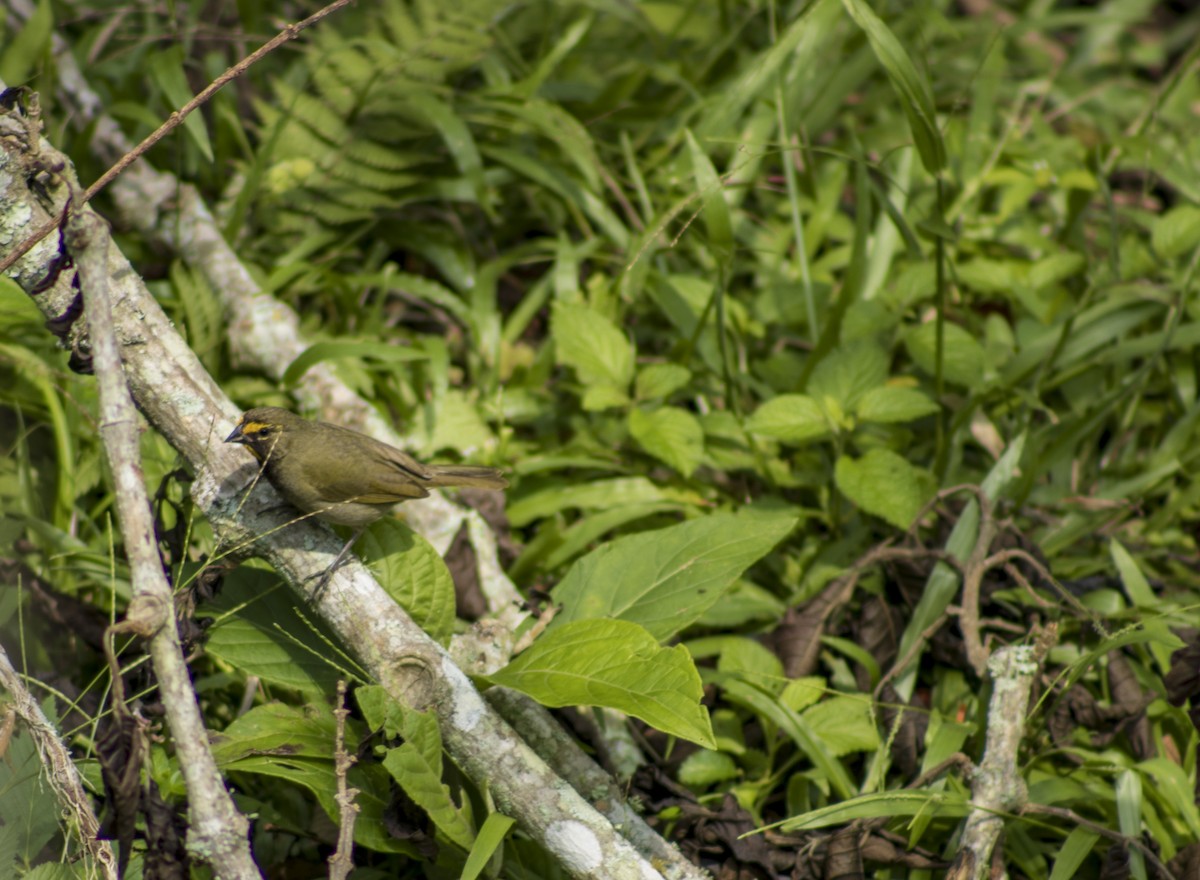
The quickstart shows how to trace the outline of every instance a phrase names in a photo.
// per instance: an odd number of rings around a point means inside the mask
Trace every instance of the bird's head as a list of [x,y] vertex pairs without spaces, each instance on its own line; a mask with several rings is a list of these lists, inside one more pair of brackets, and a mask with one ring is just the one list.
[[288,444],[288,429],[302,419],[289,411],[275,407],[258,407],[245,412],[225,442],[245,445],[259,461],[265,461],[274,456],[278,457],[285,452]]

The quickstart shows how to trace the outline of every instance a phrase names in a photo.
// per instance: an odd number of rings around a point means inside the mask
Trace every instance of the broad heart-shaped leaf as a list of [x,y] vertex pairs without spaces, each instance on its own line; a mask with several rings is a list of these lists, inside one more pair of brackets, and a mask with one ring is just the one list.
[[880,745],[880,738],[871,714],[868,700],[856,696],[842,695],[821,701],[804,712],[804,718],[816,733],[826,741],[834,755],[839,757],[858,751],[876,751]]
[[[327,705],[316,704],[298,707],[272,702],[254,707],[230,723],[222,732],[212,735],[210,745],[215,760],[223,767],[247,756],[279,755],[287,757],[328,759],[335,732],[335,719]],[[347,748],[353,752],[362,736],[361,722],[351,720],[347,730]]]
[[[981,344],[966,330],[956,324],[947,322],[944,327],[944,377],[947,382],[973,389],[982,380],[985,357]],[[923,372],[931,376],[935,374],[936,323],[929,322],[919,326],[908,335],[905,341],[907,351]]]
[[[636,395],[638,399],[645,400],[666,397],[686,385],[691,377],[691,372],[686,368],[677,364],[664,363],[647,365],[638,372],[636,383]],[[23,299],[28,302],[28,296]]]
[[440,642],[449,638],[454,625],[455,601],[453,581],[444,561],[427,541],[398,520],[385,518],[372,525],[358,545],[361,556],[384,588],[431,637]]
[[657,638],[635,623],[619,620],[579,620],[546,632],[534,645],[488,679],[494,683],[515,689],[550,707],[580,705],[612,708],[639,718],[659,730],[711,749],[716,748],[710,720],[702,703],[702,682],[687,649],[680,644],[672,648],[660,648]]
[[747,421],[747,429],[754,433],[778,439],[786,443],[798,444],[830,434],[830,422],[825,412],[813,398],[803,394],[784,394],[771,399],[760,406]]
[[938,406],[922,392],[916,389],[883,385],[871,389],[862,395],[857,404],[856,415],[861,421],[881,423],[901,423],[915,420],[938,412]]
[[1158,217],[1152,227],[1152,242],[1155,249],[1162,258],[1170,258],[1192,251],[1200,244],[1200,208],[1192,205],[1181,205]]
[[622,537],[605,544],[575,563],[551,595],[563,608],[550,629],[581,619],[616,618],[641,624],[659,641],[672,637],[704,614],[749,566],[765,555],[796,526],[798,519],[792,512],[746,510],[739,513],[715,513],[666,528]]
[[589,385],[584,392],[581,403],[585,411],[594,412],[617,407],[625,407],[629,402],[629,397],[624,388],[606,384]]
[[585,306],[557,301],[552,308],[551,333],[554,339],[557,362],[573,367],[583,385],[601,385],[623,390],[628,388],[634,373],[634,348],[625,335],[607,317]]
[[280,685],[309,694],[330,692],[339,678],[351,675],[352,659],[337,656],[328,648],[337,638],[323,630],[318,619],[299,610],[302,601],[285,587],[275,572],[244,564],[225,577],[221,594],[200,610],[204,614],[220,613],[219,622],[208,631],[206,652],[247,674],[256,675],[269,684]]
[[888,353],[878,344],[870,340],[859,340],[838,348],[830,353],[814,369],[806,390],[814,398],[818,400],[829,398],[837,402],[843,411],[849,411],[866,391],[881,385],[886,381],[889,359]]
[[628,423],[630,433],[642,448],[655,457],[669,465],[685,477],[689,477],[700,463],[704,447],[703,431],[697,419],[691,412],[675,407],[666,406],[650,411],[635,408],[629,412]]
[[840,457],[835,466],[835,479],[839,490],[864,511],[879,516],[902,530],[910,526],[922,507],[932,496],[936,488],[935,479],[926,471],[915,467],[895,452],[883,449],[873,449],[857,460],[846,456]]

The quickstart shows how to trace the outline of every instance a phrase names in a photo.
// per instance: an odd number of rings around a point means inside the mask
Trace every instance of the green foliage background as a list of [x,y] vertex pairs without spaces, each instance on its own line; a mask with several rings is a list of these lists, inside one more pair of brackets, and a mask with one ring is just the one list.
[[[882,540],[899,538],[939,488],[982,482],[1004,450],[1023,443],[1002,510],[1074,598],[1040,586],[1050,612],[1015,587],[995,600],[1012,622],[1062,618],[1051,666],[1108,700],[1104,634],[1125,634],[1124,656],[1145,693],[1157,757],[1139,761],[1120,737],[1103,746],[1081,727],[1071,743],[1052,743],[1044,727],[1055,696],[1032,710],[1023,767],[1032,797],[1133,837],[1149,831],[1165,862],[1200,833],[1195,798],[1197,730],[1163,695],[1176,627],[1196,627],[1200,306],[1195,293],[1200,239],[1200,18],[1184,7],[1141,2],[1025,3],[1011,23],[946,2],[436,2],[387,0],[346,9],[233,84],[149,157],[203,190],[229,239],[265,289],[296,308],[312,341],[340,343],[313,350],[401,427],[419,456],[502,464],[514,475],[506,509],[521,549],[509,572],[524,589],[555,584],[586,554],[624,536],[747,507],[785,512],[800,525],[679,635],[720,695],[711,713],[717,749],[692,753],[678,775],[707,804],[731,791],[756,822],[781,821],[859,795],[885,797],[908,782],[889,763],[888,728],[870,691],[881,675],[845,629],[826,633],[816,674],[792,681],[756,639]],[[93,380],[72,375],[24,293],[3,285],[0,307],[0,546],[64,593],[116,614],[128,596],[94,422]],[[49,33],[64,37],[112,114],[135,140],[300,8],[190,3],[132,10],[54,2],[28,24],[6,21],[0,77],[41,90],[50,139],[73,157],[85,182],[99,175],[87,138],[55,111]],[[211,371],[241,404],[287,403],[287,389],[231,367],[218,301],[194,270],[126,235],[121,243]],[[259,811],[259,858],[319,858],[318,808],[302,791],[323,792],[328,757],[314,747],[280,791],[248,752],[225,757],[247,807]],[[931,724],[921,766],[979,747],[987,691],[962,670],[926,657],[901,685],[903,699],[917,692]],[[225,729],[237,711],[246,670],[227,652],[275,580],[261,570],[237,574],[196,681],[212,728]],[[1006,823],[1010,868],[1033,878],[1097,872],[1108,843],[1096,835],[1013,818]],[[435,797],[443,771],[427,761],[444,847],[438,870],[454,877],[488,810],[476,794],[456,813]],[[67,694],[47,676],[59,666],[34,637],[19,655],[47,694],[75,699],[104,687],[98,665],[80,670]],[[956,813],[951,809],[892,826],[935,854],[952,854]],[[382,877],[431,870],[380,834],[365,842]],[[150,487],[176,466],[173,451],[151,432],[143,440]],[[302,712],[308,679],[267,680],[268,694]],[[0,593],[9,653],[24,626],[17,589]],[[940,548],[959,507],[917,523],[919,540]],[[861,581],[849,612],[888,589],[883,571]],[[533,877],[529,852],[510,839],[508,871]],[[65,733],[86,754],[92,722],[75,717]],[[173,486],[167,520],[190,521],[184,490]],[[193,551],[212,550],[202,522],[188,533]],[[164,751],[159,786],[181,794]],[[1,850],[25,871],[40,851]],[[757,719],[763,739],[748,743],[742,730]],[[963,781],[936,783],[961,802]],[[175,559],[181,584],[196,566]]]

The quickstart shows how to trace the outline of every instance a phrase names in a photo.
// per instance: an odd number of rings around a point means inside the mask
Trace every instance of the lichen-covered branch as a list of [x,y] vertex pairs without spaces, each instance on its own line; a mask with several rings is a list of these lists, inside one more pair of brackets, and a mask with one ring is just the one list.
[[153,519],[140,461],[138,417],[125,380],[109,295],[111,237],[103,219],[74,199],[77,205],[68,212],[65,244],[78,273],[91,344],[92,362],[98,385],[100,434],[114,481],[115,504],[131,573],[133,597],[124,620],[112,629],[130,630],[148,639],[157,682],[188,793],[189,849],[211,864],[219,878],[260,878],[249,848],[249,823],[233,804],[208,745],[208,737],[191,683],[175,624],[172,595],[158,551]]
[[973,808],[966,821],[961,846],[949,875],[965,880],[982,880],[991,874],[992,855],[1004,825],[1005,815],[1018,812],[1028,798],[1018,761],[1019,751],[1023,738],[1032,685],[1040,665],[1037,648],[1030,646],[1004,646],[992,654],[987,663],[994,687],[988,709],[986,742],[983,760],[972,774],[971,785]]
[[[124,221],[154,243],[179,254],[207,283],[220,299],[228,317],[227,328],[230,351],[235,365],[260,370],[276,380],[307,347],[296,311],[262,290],[223,237],[207,205],[194,188],[142,161],[130,166],[108,188]],[[496,537],[478,513],[437,494],[405,504],[405,519],[443,554],[466,521],[477,561],[478,580],[492,616],[514,629],[521,621],[520,596],[498,562]],[[62,40],[55,39],[52,47],[58,67],[56,98],[71,110],[67,117],[78,126],[94,126],[90,144],[100,159],[113,164],[134,147],[112,118],[102,112],[102,102],[90,87]],[[299,379],[295,393],[301,403],[335,421],[358,429],[394,446],[405,446],[400,434],[325,364],[316,364]],[[17,14],[26,17],[33,12],[30,0],[9,0]]]
[[[436,713],[446,749],[452,759],[574,877],[640,880],[662,876],[580,794],[555,774],[486,703],[451,658],[402,611],[361,564],[351,563],[337,570],[320,597],[311,597],[321,615],[389,694],[406,706]],[[241,451],[220,442],[233,426],[238,412],[200,363],[116,248],[109,245],[109,274],[114,327],[129,388],[142,412],[197,472],[192,494],[225,546],[251,545],[291,583],[299,587],[326,570],[341,544],[328,527],[309,520],[274,530],[286,521],[277,492],[260,482],[243,502],[243,495],[257,469]],[[0,200],[0,240],[18,242],[60,208],[38,202],[24,174],[10,170],[24,162],[20,146],[10,138],[0,141],[0,176],[10,168]],[[50,249],[36,248],[17,263],[18,277],[45,313],[68,324],[75,309],[73,271],[60,265],[56,236]],[[54,153],[50,158],[66,167],[66,158]],[[86,354],[91,345],[81,338],[78,347]],[[40,150],[53,152],[43,141]]]
[[21,680],[4,649],[0,645],[0,684],[8,693],[8,699],[16,715],[29,731],[46,771],[51,786],[73,831],[79,836],[81,843],[107,880],[117,880],[116,860],[109,841],[96,839],[99,825],[81,777],[57,731]]

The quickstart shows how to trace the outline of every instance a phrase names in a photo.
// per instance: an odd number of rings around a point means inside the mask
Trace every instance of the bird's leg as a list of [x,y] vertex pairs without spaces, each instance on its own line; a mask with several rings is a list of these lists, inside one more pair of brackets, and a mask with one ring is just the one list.
[[321,575],[318,583],[313,589],[310,595],[311,601],[316,602],[333,574],[344,562],[351,549],[366,529],[365,525],[357,528],[342,548],[334,560]]

